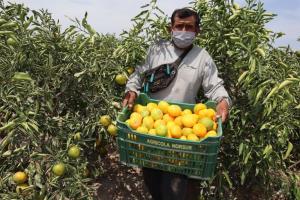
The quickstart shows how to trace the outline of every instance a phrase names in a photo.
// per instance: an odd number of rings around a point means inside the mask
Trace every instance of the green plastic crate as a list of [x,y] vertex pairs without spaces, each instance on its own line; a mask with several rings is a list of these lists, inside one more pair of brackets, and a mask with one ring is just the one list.
[[[127,109],[123,109],[123,111],[119,114],[117,119],[118,135],[117,140],[120,156],[120,162],[128,166],[141,167],[145,167],[155,169],[186,175],[191,178],[205,180],[210,179],[214,174],[217,162],[217,158],[222,134],[222,126],[221,119],[218,119],[218,137],[209,137],[198,142],[168,138],[158,136],[139,133],[129,128],[125,122],[129,117],[132,112]],[[150,102],[158,103],[158,100],[151,99],[145,94],[141,93],[135,102],[144,105]],[[183,103],[169,102],[171,104],[179,105],[183,110],[187,108],[193,110],[194,104],[187,104]],[[209,101],[205,103],[209,108],[215,108],[216,103],[212,101]]]

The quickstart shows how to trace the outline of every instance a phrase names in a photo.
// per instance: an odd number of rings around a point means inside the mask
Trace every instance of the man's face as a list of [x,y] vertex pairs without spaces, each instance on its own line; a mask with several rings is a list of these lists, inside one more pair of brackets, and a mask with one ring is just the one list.
[[176,16],[175,16],[173,25],[172,26],[172,31],[182,31],[195,32],[197,35],[198,31],[199,31],[197,26],[196,25],[196,20],[194,16],[192,16],[184,18],[180,18]]

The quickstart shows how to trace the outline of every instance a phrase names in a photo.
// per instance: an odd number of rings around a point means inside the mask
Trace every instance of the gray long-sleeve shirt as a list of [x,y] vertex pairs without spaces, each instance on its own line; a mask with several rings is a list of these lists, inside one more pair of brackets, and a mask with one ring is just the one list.
[[[169,86],[166,88],[154,93],[149,92],[149,96],[155,99],[180,102],[189,103],[195,103],[196,97],[199,89],[203,89],[204,93],[207,98],[218,102],[224,97],[230,107],[231,105],[231,101],[228,94],[223,85],[223,80],[218,77],[218,71],[214,62],[206,50],[196,46],[194,46],[182,61],[178,67],[178,71],[177,75]],[[135,91],[138,95],[142,86],[142,74],[146,71],[167,63],[173,63],[183,52],[183,50],[176,48],[170,41],[161,41],[149,48],[148,53],[144,65],[138,66],[133,74],[129,78],[127,83],[125,92],[130,91]]]

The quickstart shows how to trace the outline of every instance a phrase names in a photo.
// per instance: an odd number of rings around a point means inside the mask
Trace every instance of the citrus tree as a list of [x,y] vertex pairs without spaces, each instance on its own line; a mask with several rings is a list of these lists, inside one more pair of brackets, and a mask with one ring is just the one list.
[[[91,178],[101,175],[101,158],[106,152],[105,145],[109,139],[107,132],[115,135],[116,129],[114,122],[123,88],[114,81],[116,77],[119,84],[125,84],[127,73],[116,59],[112,59],[112,55],[119,42],[113,35],[102,35],[93,30],[87,22],[87,15],[81,20],[73,20],[75,24],[62,31],[60,26],[47,11],[43,10],[38,11],[30,10],[22,5],[9,3],[5,4],[0,1],[0,97],[0,199],[14,199],[18,198],[31,199],[67,199],[92,199],[94,191],[93,187],[89,186]],[[108,124],[99,123],[99,118],[104,115],[109,115]]]

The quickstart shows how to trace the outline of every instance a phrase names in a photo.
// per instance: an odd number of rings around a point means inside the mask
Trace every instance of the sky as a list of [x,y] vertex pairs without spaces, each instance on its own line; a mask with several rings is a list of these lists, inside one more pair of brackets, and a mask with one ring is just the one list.
[[[151,1],[149,0],[53,0],[49,1],[43,0],[9,0],[12,2],[23,3],[31,9],[48,9],[48,11],[52,13],[54,18],[59,20],[63,28],[64,28],[73,23],[68,19],[77,17],[77,18],[82,19],[85,12],[88,12],[88,21],[97,32],[104,33],[115,33],[116,35],[120,34],[123,30],[128,30],[131,26],[131,18],[133,17],[141,11],[140,7]],[[267,24],[267,28],[276,32],[284,32],[286,35],[276,41],[275,46],[285,46],[289,45],[296,50],[300,50],[300,44],[297,40],[300,36],[300,0],[261,0],[264,4],[264,8],[269,12],[279,15],[274,20]],[[169,16],[171,15],[173,10],[177,8],[188,6],[192,0],[157,0],[158,7],[164,11]],[[245,0],[236,0],[241,5],[245,4]]]

